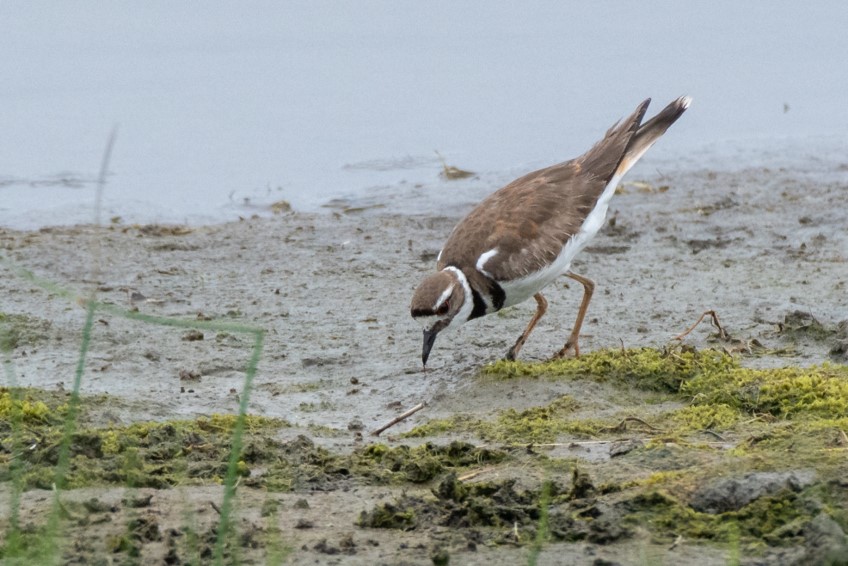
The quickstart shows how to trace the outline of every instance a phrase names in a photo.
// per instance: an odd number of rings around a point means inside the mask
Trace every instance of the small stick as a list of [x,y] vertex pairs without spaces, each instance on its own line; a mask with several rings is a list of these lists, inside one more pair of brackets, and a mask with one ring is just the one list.
[[[555,443],[533,444],[533,448],[557,448],[561,447],[572,448],[597,445],[599,446],[623,440],[637,440],[645,442],[653,440],[656,437],[650,436],[638,437],[629,439],[609,440],[581,441],[577,441],[565,443]],[[509,448],[514,448],[518,449],[527,447],[527,444],[483,444],[476,447],[479,448],[498,448],[502,449]],[[724,443],[716,441],[717,442],[704,442],[700,444],[721,447]],[[662,432],[660,429],[658,432]]]
[[457,478],[458,481],[467,481],[476,477],[482,474],[487,473],[495,469],[494,467],[488,467],[481,469],[472,471],[465,474]]
[[623,419],[619,424],[613,427],[604,427],[599,430],[606,432],[618,432],[626,430],[626,422],[631,421],[636,422],[644,426],[653,431],[661,432],[661,429],[655,427],[644,420],[638,417],[632,416],[628,416]]
[[700,432],[711,435],[721,441],[725,441],[726,443],[726,439],[721,436],[721,435],[714,431],[709,429],[702,429]]
[[684,537],[682,535],[678,535],[674,542],[672,544],[667,550],[669,551],[673,550],[684,541]]
[[755,422],[759,421],[763,421],[770,422],[774,420],[773,416],[763,413],[765,414],[754,414],[752,418],[742,422],[741,425],[746,425]]
[[371,433],[372,436],[379,436],[383,432],[389,428],[408,418],[428,405],[426,402],[422,402],[411,409],[400,415],[394,418],[389,422],[385,425],[379,428]]
[[709,310],[704,312],[694,324],[682,333],[673,339],[680,341],[690,333],[703,321],[705,317],[710,316],[712,324],[718,329],[720,338],[724,340],[728,340],[728,336],[724,329],[720,324],[717,314],[714,310]]

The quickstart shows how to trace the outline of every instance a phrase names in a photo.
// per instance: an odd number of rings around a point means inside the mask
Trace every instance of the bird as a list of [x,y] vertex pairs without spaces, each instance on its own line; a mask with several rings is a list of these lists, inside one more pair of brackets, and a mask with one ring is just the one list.
[[571,262],[603,225],[610,201],[622,177],[690,106],[691,96],[680,96],[648,121],[641,123],[652,99],[646,99],[627,117],[613,125],[600,141],[579,157],[526,174],[488,196],[455,226],[437,257],[437,271],[423,279],[414,291],[410,308],[412,317],[423,325],[422,363],[425,368],[437,335],[443,331],[522,302],[533,296],[538,307],[526,328],[506,354],[505,359],[515,360],[528,337],[547,309],[548,304],[541,291],[563,274],[580,283],[584,291],[572,330],[564,346],[553,355],[552,359],[564,358],[571,352],[579,358],[579,333],[595,287],[593,281],[570,270]]

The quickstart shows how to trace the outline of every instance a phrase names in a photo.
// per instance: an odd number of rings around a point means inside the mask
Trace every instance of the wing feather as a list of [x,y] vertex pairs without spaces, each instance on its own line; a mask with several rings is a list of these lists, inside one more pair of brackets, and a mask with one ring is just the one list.
[[487,197],[455,228],[444,247],[438,262],[439,269],[452,265],[464,270],[474,270],[482,254],[497,248],[497,253],[484,262],[484,270],[496,281],[509,281],[521,278],[552,263],[568,240],[577,233],[614,175],[643,116],[649,100],[645,100],[629,117],[612,127],[601,140],[583,155],[575,159],[527,174]]

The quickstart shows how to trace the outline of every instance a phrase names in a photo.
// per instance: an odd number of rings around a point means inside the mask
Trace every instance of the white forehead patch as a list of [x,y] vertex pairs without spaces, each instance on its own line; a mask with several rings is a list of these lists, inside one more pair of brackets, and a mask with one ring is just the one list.
[[441,295],[434,305],[432,310],[435,311],[449,298],[453,291],[455,285],[452,283]]

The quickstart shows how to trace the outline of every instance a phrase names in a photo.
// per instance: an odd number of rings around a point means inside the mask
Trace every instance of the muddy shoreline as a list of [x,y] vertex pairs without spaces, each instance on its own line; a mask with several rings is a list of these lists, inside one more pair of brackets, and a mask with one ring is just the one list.
[[[376,441],[367,433],[417,403],[428,402],[428,408],[387,431],[379,441],[392,447],[465,441],[477,446],[488,444],[477,429],[457,427],[423,437],[399,437],[417,426],[461,416],[482,421],[550,405],[567,395],[569,421],[616,422],[631,414],[651,423],[691,402],[677,393],[659,395],[636,384],[596,379],[481,379],[480,368],[501,358],[532,314],[532,305],[524,304],[465,326],[453,336],[440,336],[425,374],[420,369],[420,331],[408,316],[408,300],[419,279],[433,268],[436,253],[463,211],[435,217],[382,214],[354,205],[323,215],[289,212],[222,225],[191,228],[159,226],[56,227],[27,232],[0,229],[0,306],[16,385],[60,392],[72,389],[86,311],[72,299],[94,293],[98,301],[132,313],[264,329],[265,343],[250,398],[250,413],[287,422],[272,435],[284,444],[302,436],[335,455],[356,454]],[[731,340],[718,340],[709,324],[699,326],[684,342],[698,350],[714,347],[737,356],[742,367],[760,370],[825,363],[845,364],[848,311],[848,210],[844,206],[848,185],[818,181],[783,170],[758,169],[731,173],[710,171],[653,177],[624,185],[611,204],[610,221],[573,266],[598,284],[580,346],[586,352],[650,347],[660,351],[706,310],[716,310]],[[92,409],[87,427],[126,427],[138,422],[188,420],[237,412],[252,344],[250,335],[232,330],[191,330],[133,320],[105,310],[97,314],[80,390],[84,396],[108,395],[109,402]],[[343,490],[282,492],[259,487],[242,490],[239,510],[258,525],[255,508],[271,498],[287,511],[305,497],[311,511],[280,513],[290,563],[335,562],[432,563],[441,548],[460,563],[516,563],[525,560],[528,544],[485,536],[471,549],[467,537],[449,537],[450,526],[388,530],[357,526],[360,514],[405,492],[428,495],[444,481],[447,468],[423,484],[350,482]],[[547,540],[538,563],[555,563],[566,553],[577,562],[645,563],[639,556],[704,557],[705,563],[727,564],[727,545],[688,539],[672,548],[645,527],[609,540]],[[609,469],[609,442],[632,439],[657,443],[662,435],[640,427],[598,437],[602,450],[593,454],[591,432],[557,434],[543,458],[555,461],[562,490],[574,489],[568,470],[588,469],[595,485],[619,480]],[[539,363],[563,345],[581,294],[565,278],[546,293],[551,307],[521,354],[526,361]],[[217,497],[210,486],[155,490],[153,505],[163,533],[183,516],[166,510]],[[468,483],[527,477],[525,487],[538,493],[548,467],[511,453],[509,460]],[[715,433],[727,441],[710,463],[722,460],[758,427],[736,422]],[[744,563],[758,563],[777,549],[792,557],[792,545],[758,546],[746,539],[740,547]],[[87,488],[66,493],[69,500],[114,499],[120,490]],[[644,477],[659,470],[639,448],[627,457],[647,459],[628,471]],[[258,542],[241,556],[247,561],[264,562],[269,545]],[[161,540],[138,545],[144,557],[165,556]],[[40,514],[38,490],[25,492],[25,513]],[[674,470],[694,470],[704,462],[674,456]],[[785,463],[765,461],[758,469],[787,472]],[[814,483],[836,477],[830,462]],[[295,528],[296,520],[312,521],[313,528]],[[827,518],[844,528],[840,513]],[[615,503],[605,499],[591,513]],[[356,542],[345,553],[345,536]],[[682,436],[668,441],[684,447]],[[569,443],[585,442],[578,451]]]

